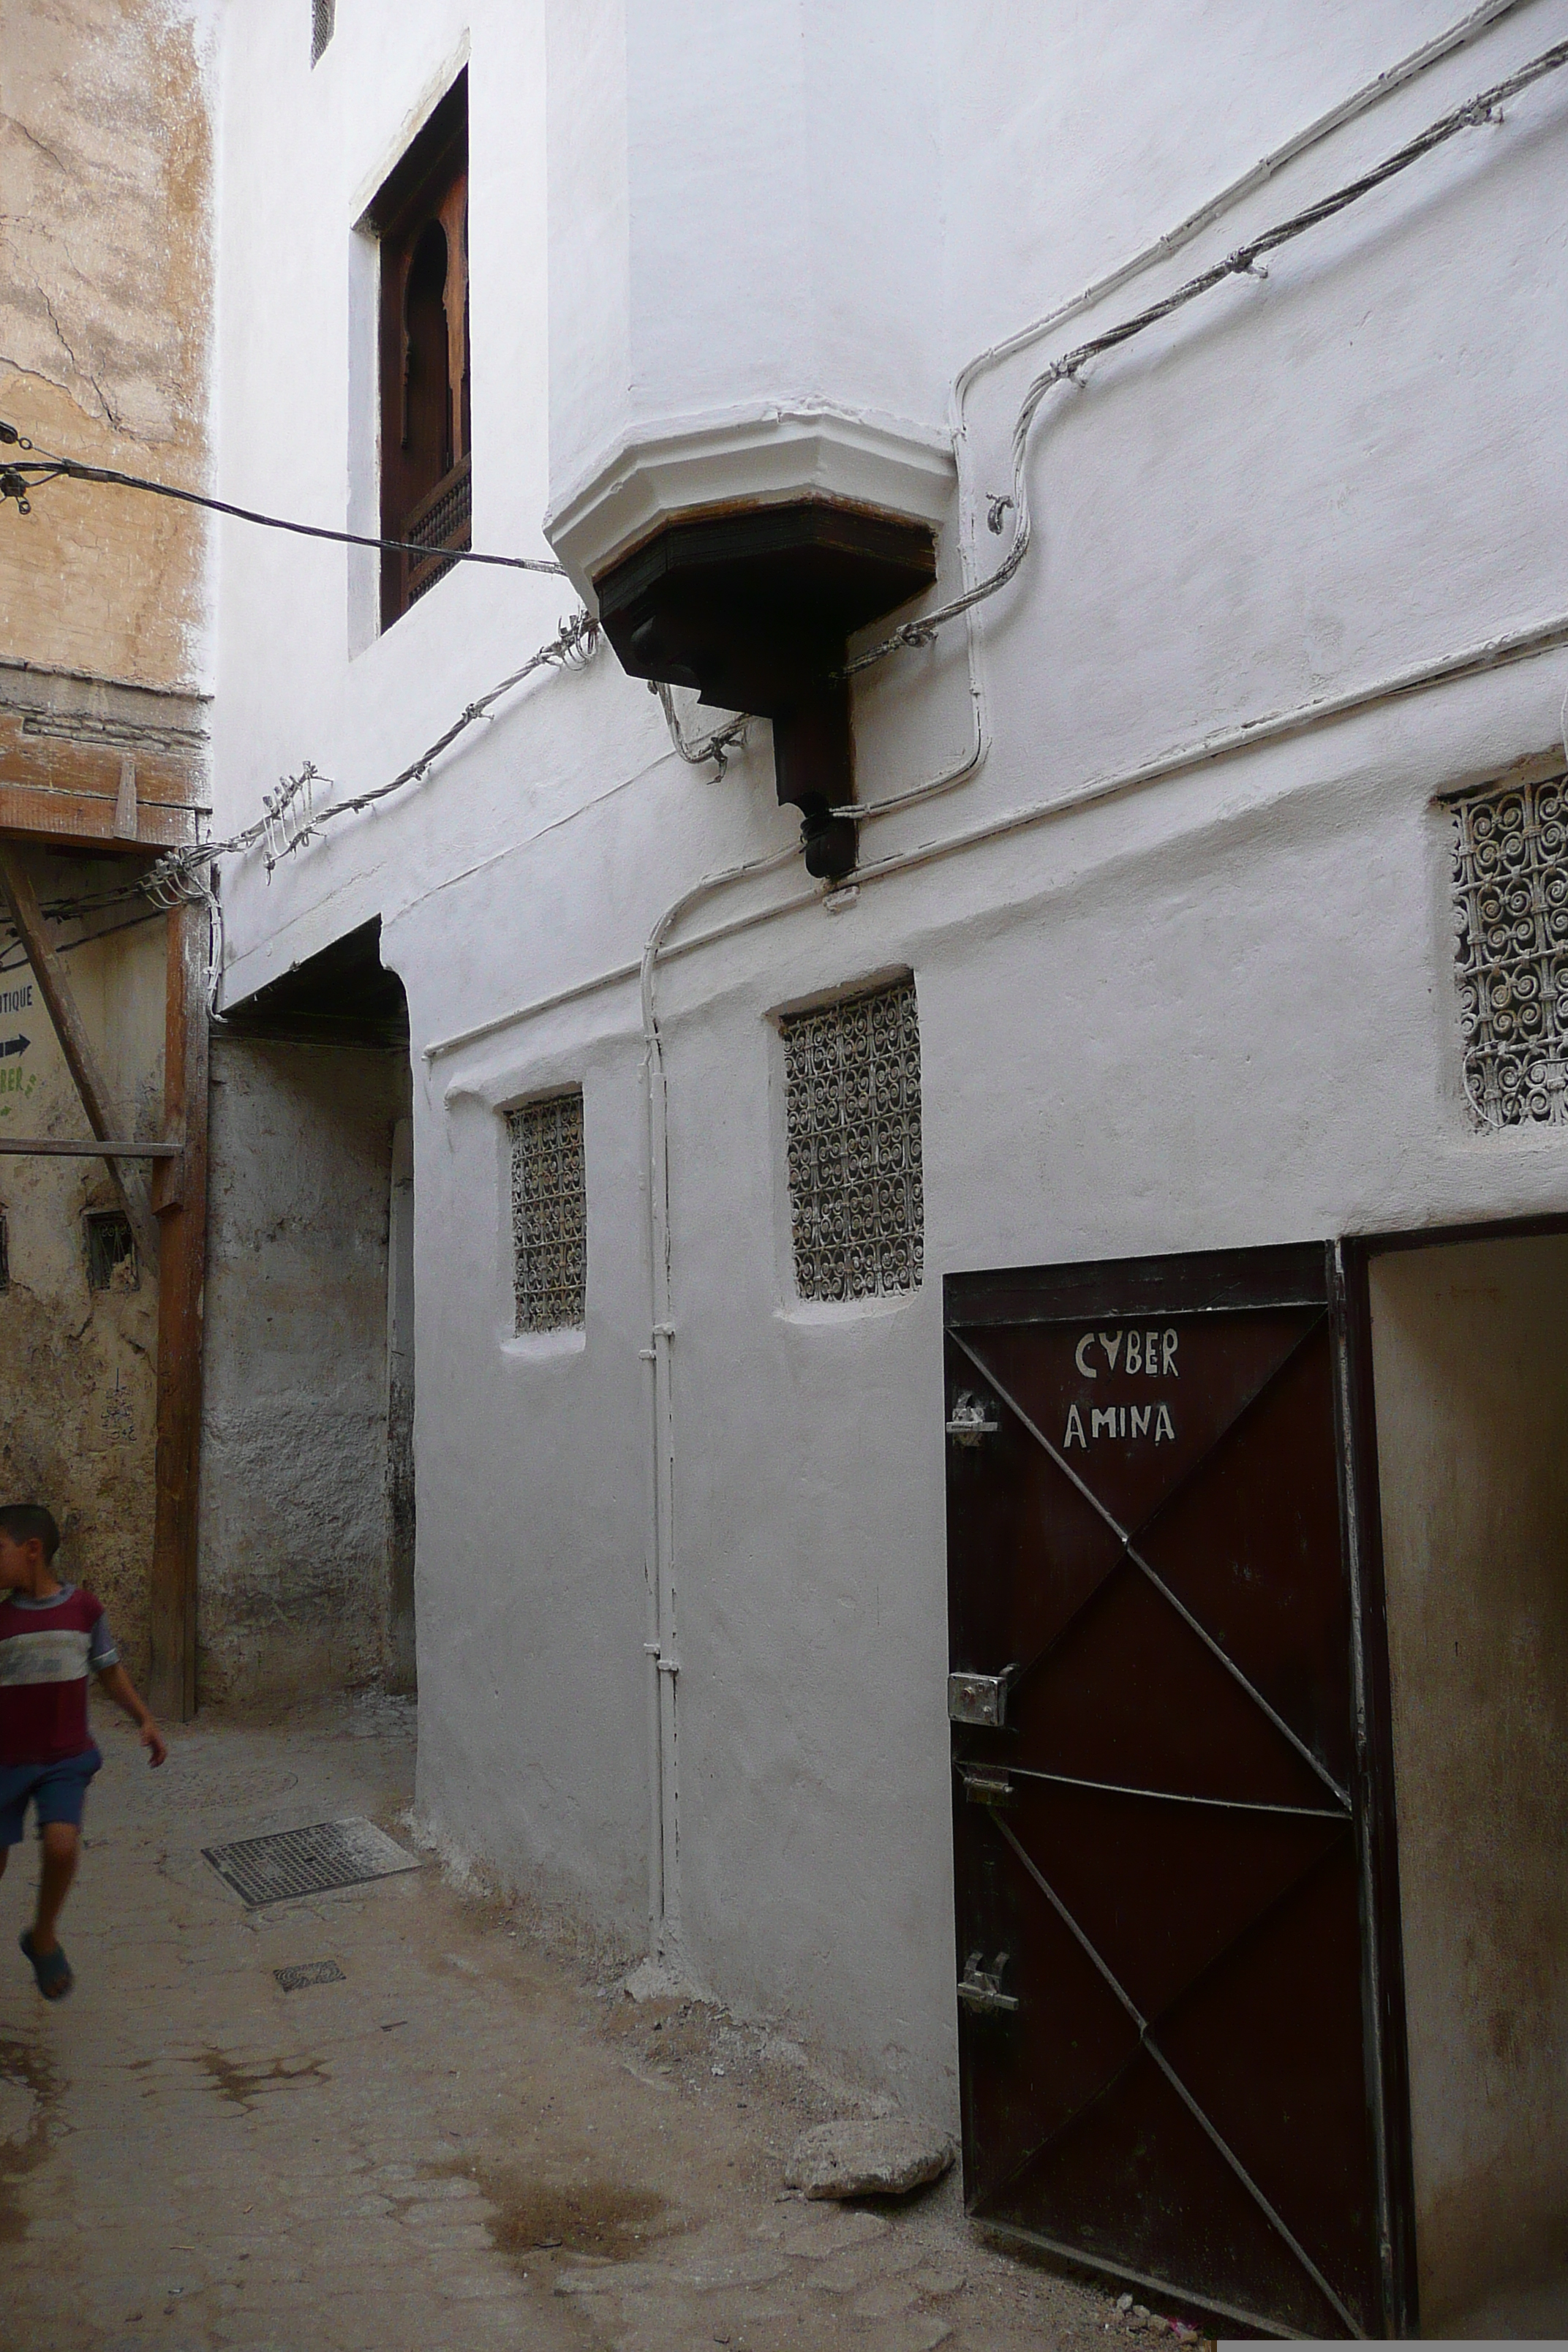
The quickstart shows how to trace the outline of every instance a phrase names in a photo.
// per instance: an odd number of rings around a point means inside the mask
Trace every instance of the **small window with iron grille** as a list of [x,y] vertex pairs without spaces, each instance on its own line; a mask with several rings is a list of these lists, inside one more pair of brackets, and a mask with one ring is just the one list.
[[1453,803],[1456,954],[1466,1092],[1477,1124],[1484,1129],[1568,1122],[1568,776],[1558,774],[1542,782],[1469,793]]
[[121,1212],[89,1213],[85,1220],[89,1288],[100,1292],[132,1290],[139,1287],[139,1271],[134,1244],[129,1222]]
[[920,1042],[915,982],[910,980],[781,1020],[786,1071],[786,1144],[795,1280],[803,1300],[840,1301],[914,1291],[923,1277],[923,1239]]
[[586,1222],[582,1091],[575,1089],[528,1103],[508,1116],[511,1150],[511,1200],[516,1332],[521,1335],[585,1326]]
[[406,544],[401,551],[383,551],[382,623],[385,629],[455,567],[453,551],[471,547],[471,511],[467,71],[440,103],[377,195],[368,213],[380,248],[381,534]]
[[312,68],[319,61],[331,39],[335,27],[335,0],[312,0],[312,36],[311,58]]

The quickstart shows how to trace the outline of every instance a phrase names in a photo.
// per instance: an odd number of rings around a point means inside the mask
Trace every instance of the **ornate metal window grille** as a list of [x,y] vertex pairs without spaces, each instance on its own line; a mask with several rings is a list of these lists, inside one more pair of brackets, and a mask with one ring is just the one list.
[[923,1199],[921,1153],[920,1038],[913,980],[783,1020],[787,1089],[787,1156],[796,1285],[804,1299],[839,1301],[917,1289],[923,1274]]
[[1516,1125],[1568,1123],[1568,775],[1468,795],[1454,803],[1456,945],[1466,1092],[1479,1127],[1495,1129]]
[[530,1103],[510,1114],[516,1330],[520,1334],[583,1327],[585,1319],[586,1215],[582,1094],[577,1090]]
[[319,61],[332,37],[335,26],[335,0],[312,0],[312,37],[311,58],[312,66]]

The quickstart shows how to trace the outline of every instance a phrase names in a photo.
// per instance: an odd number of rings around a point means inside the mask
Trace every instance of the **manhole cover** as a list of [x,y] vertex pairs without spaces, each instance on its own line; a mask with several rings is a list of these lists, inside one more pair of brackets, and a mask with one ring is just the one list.
[[310,1962],[273,1969],[275,1979],[285,1992],[325,1983],[346,1981],[343,1972],[334,1960]]
[[351,1817],[203,1849],[204,1857],[249,1908],[353,1885],[420,1867],[419,1860],[366,1819]]

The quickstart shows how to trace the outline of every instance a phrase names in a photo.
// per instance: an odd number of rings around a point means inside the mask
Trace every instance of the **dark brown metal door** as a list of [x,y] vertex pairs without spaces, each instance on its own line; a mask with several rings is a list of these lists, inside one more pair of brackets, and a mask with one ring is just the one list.
[[1312,1248],[952,1278],[946,1284],[950,1588],[960,2021],[966,2198],[973,2215],[1102,2268],[1274,2330],[1312,2336],[1386,2333],[1391,2321],[1383,2130],[1357,1716],[1361,1651],[1341,1492],[1342,1444],[1328,1254]]

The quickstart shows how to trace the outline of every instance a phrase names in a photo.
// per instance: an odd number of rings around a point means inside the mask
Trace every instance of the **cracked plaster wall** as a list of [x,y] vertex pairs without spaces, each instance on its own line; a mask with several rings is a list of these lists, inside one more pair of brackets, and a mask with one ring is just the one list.
[[[44,448],[194,488],[206,479],[212,148],[201,21],[169,0],[0,0],[0,413]],[[205,523],[195,510],[124,491],[60,483],[37,494],[31,517],[0,512],[0,650],[36,662],[157,686],[198,680],[205,667]]]

